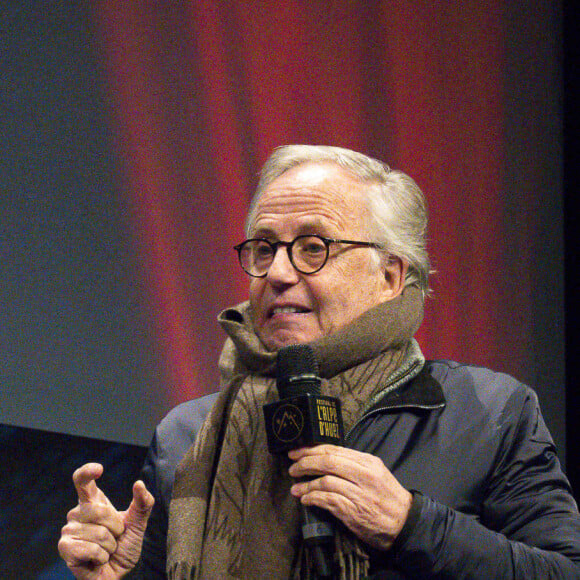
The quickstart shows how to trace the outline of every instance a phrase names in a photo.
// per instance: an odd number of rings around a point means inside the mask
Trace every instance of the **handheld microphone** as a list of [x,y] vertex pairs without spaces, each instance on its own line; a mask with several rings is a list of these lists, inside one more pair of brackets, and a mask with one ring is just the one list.
[[[340,401],[332,397],[321,395],[320,390],[321,379],[318,375],[318,367],[312,348],[304,343],[281,348],[277,356],[277,384],[280,400],[263,406],[268,447],[269,451],[274,454],[286,453],[290,450],[322,443],[342,444],[343,430]],[[304,541],[310,549],[318,576],[324,578],[332,577],[332,555],[334,544],[334,533],[331,514],[317,507],[307,507],[300,504],[302,519],[302,533]]]

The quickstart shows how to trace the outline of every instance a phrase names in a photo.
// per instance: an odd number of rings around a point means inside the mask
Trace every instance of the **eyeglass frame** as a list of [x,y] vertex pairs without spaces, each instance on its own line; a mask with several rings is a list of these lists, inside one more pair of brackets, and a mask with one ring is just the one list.
[[[330,244],[334,243],[338,243],[356,245],[378,249],[384,249],[381,245],[373,242],[359,241],[330,238],[316,234],[303,234],[295,237],[292,241],[287,242],[281,241],[272,242],[266,238],[252,238],[245,240],[232,248],[237,251],[239,264],[247,275],[256,278],[262,278],[266,277],[277,253],[279,247],[281,246],[286,248],[289,260],[295,270],[302,274],[306,275],[315,274],[324,268],[330,256]],[[302,238],[307,238],[311,236],[322,241],[326,248],[326,257],[320,266],[316,270],[305,272],[298,268],[294,262],[292,248],[296,241]],[[272,262],[264,273],[260,275],[253,274],[247,271],[242,264],[241,251],[245,244],[251,242],[265,242],[273,249]]]

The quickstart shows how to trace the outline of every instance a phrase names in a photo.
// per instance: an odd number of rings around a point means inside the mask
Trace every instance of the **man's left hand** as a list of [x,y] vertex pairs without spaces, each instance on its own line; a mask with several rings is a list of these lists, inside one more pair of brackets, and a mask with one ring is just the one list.
[[299,478],[310,477],[314,478],[294,484],[290,490],[304,505],[315,506],[328,510],[332,515],[339,519],[359,538],[373,547],[382,550],[389,549],[405,523],[412,503],[412,495],[397,480],[378,457],[365,453],[338,446],[324,444],[318,446],[290,451],[288,456],[295,462],[289,469],[290,476]]

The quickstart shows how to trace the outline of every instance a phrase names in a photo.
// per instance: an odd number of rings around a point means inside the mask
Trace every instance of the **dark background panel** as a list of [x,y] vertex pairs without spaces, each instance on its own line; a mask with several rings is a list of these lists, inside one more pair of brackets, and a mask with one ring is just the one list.
[[71,476],[74,470],[88,462],[100,462],[104,467],[104,473],[99,484],[114,504],[121,509],[127,509],[131,499],[131,485],[138,477],[146,452],[146,447],[116,443],[4,425],[0,425],[0,455],[2,462],[2,476],[0,480],[0,579],[15,580],[61,578],[72,578],[58,557],[57,544],[61,528],[65,524],[67,512],[76,505],[77,499]]
[[580,110],[578,106],[580,99],[580,9],[576,2],[566,1],[563,24],[564,36],[563,56],[564,68],[563,80],[564,110],[564,184],[565,245],[566,299],[565,305],[566,319],[566,389],[567,473],[571,480],[577,499],[580,497],[580,309],[580,206],[578,199],[580,188]]

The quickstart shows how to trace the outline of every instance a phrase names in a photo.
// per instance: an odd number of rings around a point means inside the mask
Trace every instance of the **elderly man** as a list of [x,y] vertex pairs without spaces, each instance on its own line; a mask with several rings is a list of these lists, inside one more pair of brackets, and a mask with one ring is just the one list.
[[[420,323],[430,267],[425,248],[426,214],[423,196],[411,178],[359,153],[332,147],[290,146],[277,149],[266,164],[247,218],[247,240],[236,247],[242,267],[250,277],[250,303],[224,311],[218,319],[229,336],[220,359],[223,382],[220,392],[176,407],[158,427],[143,472],[144,482],[134,484],[134,499],[127,512],[118,512],[94,483],[103,470],[97,463],[84,466],[73,475],[80,502],[70,513],[58,548],[77,579],[118,579],[130,571],[145,578],[239,578],[258,579],[317,578],[310,548],[301,542],[299,503],[324,509],[335,518],[334,578],[580,578],[580,518],[532,390],[503,374],[446,361],[426,361],[413,337]],[[276,352],[284,346],[308,342],[319,363],[323,393],[341,399],[346,434],[344,447],[325,444],[290,451],[289,459],[268,454],[261,407],[277,399],[275,380]]]

